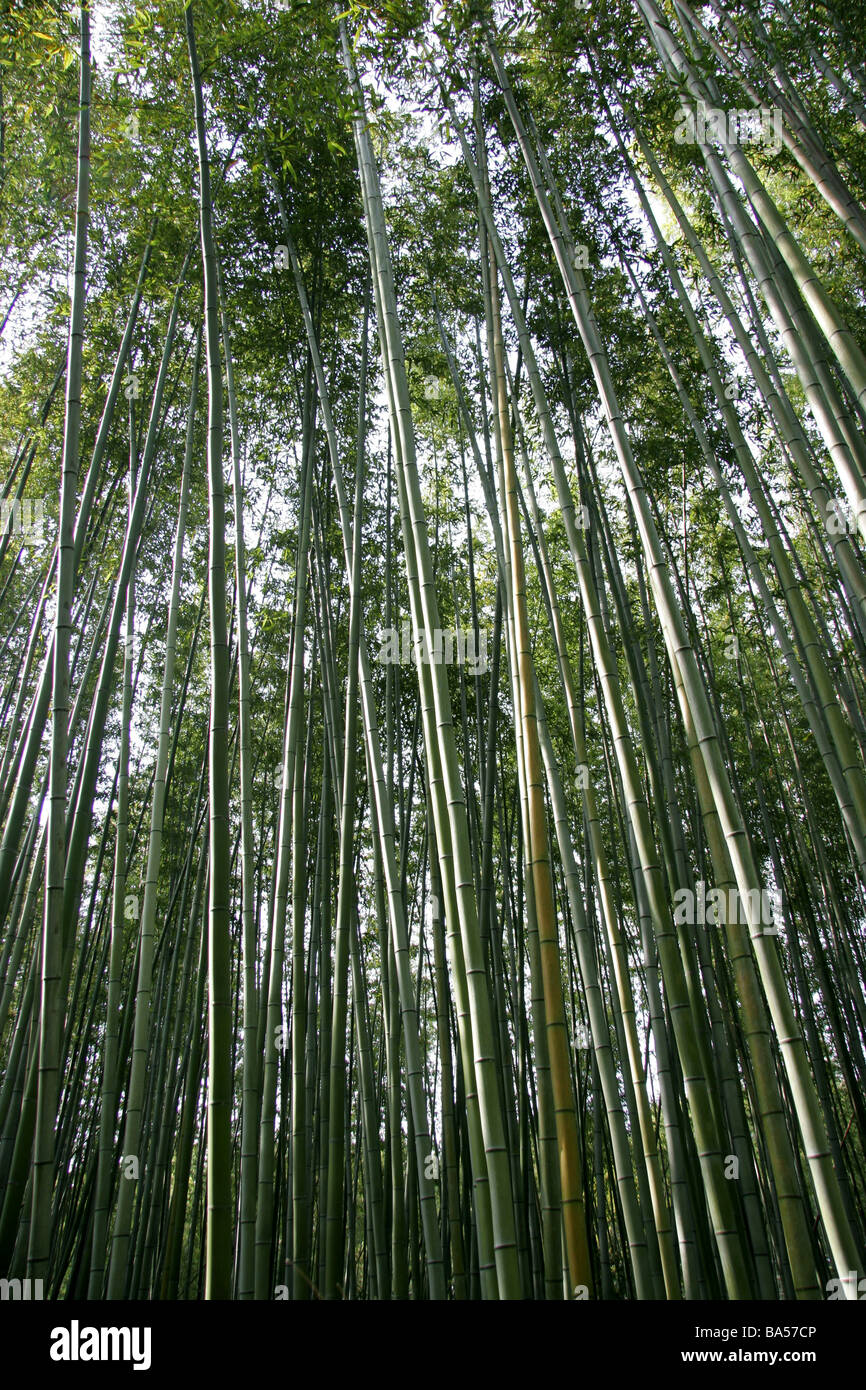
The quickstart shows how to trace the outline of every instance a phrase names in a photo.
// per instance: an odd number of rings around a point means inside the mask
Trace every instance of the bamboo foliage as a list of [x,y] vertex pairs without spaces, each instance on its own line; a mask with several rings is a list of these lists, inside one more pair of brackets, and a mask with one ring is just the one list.
[[3,134],[0,162],[0,474],[0,1276],[43,1280],[51,1298],[329,1300],[855,1300],[866,1254],[866,683],[866,322],[863,311],[866,80],[843,15],[757,0],[640,0],[626,8],[524,3],[423,8],[223,6],[156,7],[152,30],[122,1],[110,32],[81,10],[18,24],[14,62],[0,34]]

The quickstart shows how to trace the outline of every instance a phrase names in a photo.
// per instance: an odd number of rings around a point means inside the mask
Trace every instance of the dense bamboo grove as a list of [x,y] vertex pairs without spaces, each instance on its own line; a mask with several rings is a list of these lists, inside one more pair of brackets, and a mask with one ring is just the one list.
[[199,0],[190,5],[21,0],[0,17],[0,1053],[0,1274],[64,1299],[649,1300],[857,1298],[866,1254],[866,50],[843,0],[494,0],[441,5]]

